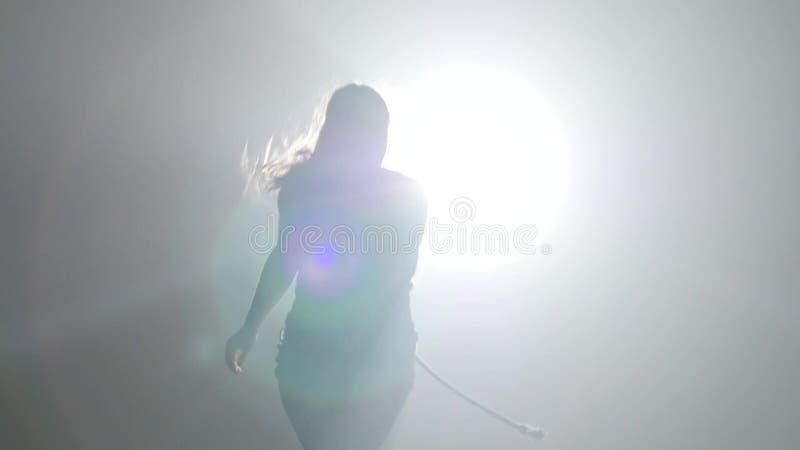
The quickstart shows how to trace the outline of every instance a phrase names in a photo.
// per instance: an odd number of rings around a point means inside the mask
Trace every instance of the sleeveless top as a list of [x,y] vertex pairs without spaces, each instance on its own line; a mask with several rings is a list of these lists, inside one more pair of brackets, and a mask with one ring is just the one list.
[[294,303],[286,319],[280,353],[290,352],[294,349],[310,358],[321,354],[338,357],[364,355],[377,346],[385,353],[399,352],[412,354],[416,336],[410,312],[409,298],[426,214],[426,202],[421,190],[412,179],[382,168],[349,176],[343,173],[320,174],[305,165],[297,167],[282,183],[278,201],[282,224],[289,225],[282,230],[280,244],[290,257],[296,258],[298,270]]

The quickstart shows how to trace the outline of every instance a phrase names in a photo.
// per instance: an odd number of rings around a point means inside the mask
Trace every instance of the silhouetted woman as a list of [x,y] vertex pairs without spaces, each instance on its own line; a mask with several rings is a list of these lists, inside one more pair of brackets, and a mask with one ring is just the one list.
[[426,202],[415,181],[381,167],[386,148],[389,115],[385,102],[375,90],[363,85],[349,84],[335,91],[328,102],[323,123],[313,150],[294,158],[296,162],[273,165],[269,168],[273,185],[278,191],[280,242],[269,256],[264,266],[249,313],[242,328],[227,342],[226,361],[233,372],[240,373],[243,359],[256,340],[259,326],[296,277],[295,300],[282,332],[275,371],[283,405],[304,450],[375,450],[384,442],[413,384],[416,335],[410,313],[409,295],[417,261],[419,240],[426,215]]

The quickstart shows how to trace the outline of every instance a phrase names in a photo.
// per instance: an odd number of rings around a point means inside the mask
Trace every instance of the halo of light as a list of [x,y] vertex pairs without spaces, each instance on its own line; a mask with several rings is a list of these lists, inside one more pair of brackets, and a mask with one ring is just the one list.
[[[540,236],[554,229],[560,206],[564,203],[567,184],[567,144],[563,128],[553,107],[532,82],[496,68],[470,65],[451,65],[425,74],[411,83],[389,90],[387,95],[391,114],[389,149],[384,166],[406,173],[420,181],[429,196],[429,217],[436,218],[438,222],[463,223],[463,216],[469,218],[470,224],[499,224],[513,231],[513,227],[522,224],[530,224],[538,227]],[[472,210],[464,211],[467,200]],[[451,217],[455,210],[459,217]]]

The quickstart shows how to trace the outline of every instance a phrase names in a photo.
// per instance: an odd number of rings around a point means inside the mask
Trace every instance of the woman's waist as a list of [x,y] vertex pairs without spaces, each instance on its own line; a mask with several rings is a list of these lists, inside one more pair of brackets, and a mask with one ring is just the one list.
[[417,339],[417,334],[412,321],[408,320],[392,320],[379,326],[362,325],[336,329],[305,326],[301,324],[287,320],[285,327],[280,331],[279,348],[281,352],[294,351],[312,354],[336,354],[359,353],[375,348],[390,353],[394,351],[409,350],[413,352]]

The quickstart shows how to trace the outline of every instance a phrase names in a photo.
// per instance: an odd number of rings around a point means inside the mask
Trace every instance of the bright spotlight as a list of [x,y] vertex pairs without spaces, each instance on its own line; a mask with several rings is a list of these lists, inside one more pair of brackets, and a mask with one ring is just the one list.
[[447,217],[449,204],[454,198],[469,197],[477,207],[475,222],[505,224],[531,223],[541,229],[551,227],[566,189],[566,149],[561,127],[551,107],[543,99],[535,85],[493,68],[456,66],[426,74],[415,82],[388,94],[392,114],[387,165],[412,175],[423,184],[429,196],[431,216]]

